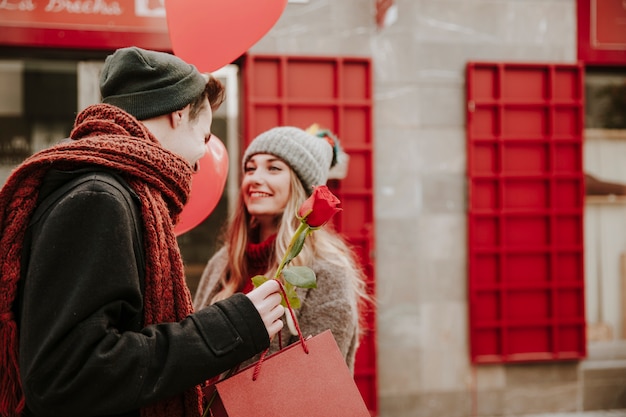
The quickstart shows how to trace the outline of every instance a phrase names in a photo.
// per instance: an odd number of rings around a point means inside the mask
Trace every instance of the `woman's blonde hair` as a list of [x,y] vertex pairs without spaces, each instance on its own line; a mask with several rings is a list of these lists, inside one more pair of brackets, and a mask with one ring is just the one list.
[[[354,270],[353,274],[347,274],[351,281],[357,300],[368,300],[365,284],[365,275],[356,260],[356,255],[339,233],[329,224],[328,224],[309,235],[303,248],[299,255],[291,261],[291,265],[311,265],[316,257],[337,266],[337,270]],[[246,281],[251,278],[248,273],[245,253],[249,238],[249,231],[254,225],[254,218],[250,216],[245,206],[242,193],[240,192],[235,210],[230,219],[224,238],[228,254],[228,269],[221,279],[221,289],[215,296],[212,302],[224,299],[236,292],[243,287]],[[275,242],[274,259],[270,261],[268,270],[265,274],[268,278],[273,276],[300,222],[296,217],[297,210],[307,197],[306,193],[302,184],[290,167],[290,196],[282,215],[278,215],[276,219],[278,230]]]

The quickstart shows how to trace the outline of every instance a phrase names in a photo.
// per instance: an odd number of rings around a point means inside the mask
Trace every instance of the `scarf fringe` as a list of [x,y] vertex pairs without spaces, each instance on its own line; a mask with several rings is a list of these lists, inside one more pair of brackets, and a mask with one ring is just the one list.
[[0,340],[8,344],[0,350],[0,375],[4,375],[0,388],[0,416],[5,417],[17,417],[21,414],[25,406],[25,400],[23,394],[21,385],[18,365],[17,330],[17,325],[9,313],[5,313],[6,318],[0,319]]

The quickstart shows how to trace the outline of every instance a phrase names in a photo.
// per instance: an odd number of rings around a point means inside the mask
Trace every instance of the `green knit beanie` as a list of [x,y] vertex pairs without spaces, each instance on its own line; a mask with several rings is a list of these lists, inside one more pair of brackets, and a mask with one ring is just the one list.
[[139,119],[143,120],[162,115],[181,109],[193,101],[203,93],[207,82],[204,76],[192,65],[171,54],[147,50],[136,47],[129,47],[119,49],[107,57],[100,78],[100,89],[103,102],[119,107]]
[[314,186],[326,184],[333,157],[333,148],[325,139],[312,135],[297,127],[276,127],[260,134],[250,143],[243,156],[242,165],[244,171],[246,162],[255,154],[269,154],[279,157],[297,174],[306,191],[310,195]]

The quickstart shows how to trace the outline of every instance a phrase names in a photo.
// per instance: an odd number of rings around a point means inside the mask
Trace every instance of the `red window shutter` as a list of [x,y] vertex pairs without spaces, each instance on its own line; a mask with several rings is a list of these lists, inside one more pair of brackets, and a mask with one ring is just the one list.
[[581,65],[469,63],[467,67],[467,170],[469,191],[468,202],[468,289],[470,356],[474,363],[514,362],[577,359],[586,357],[584,298],[583,235],[584,182],[582,162],[583,119],[583,69]]
[[[288,125],[305,129],[315,123],[333,132],[340,139],[342,147],[350,157],[347,176],[340,180],[330,180],[328,186],[342,201],[343,210],[333,218],[335,226],[355,248],[368,278],[368,285],[371,295],[375,297],[375,280],[372,254],[374,249],[373,183],[372,70],[371,59],[364,58],[257,55],[246,55],[243,60],[244,148],[256,135],[275,126]],[[355,367],[355,380],[366,403],[373,416],[378,414],[376,360],[376,325],[375,311],[370,307],[366,312],[367,332],[357,352]]]

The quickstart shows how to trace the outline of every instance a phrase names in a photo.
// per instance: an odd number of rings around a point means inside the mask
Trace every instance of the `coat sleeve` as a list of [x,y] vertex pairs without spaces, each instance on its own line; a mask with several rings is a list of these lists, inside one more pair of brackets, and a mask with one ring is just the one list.
[[32,224],[32,238],[29,249],[29,261],[21,292],[19,362],[22,382],[28,408],[37,415],[54,415],[77,416],[116,414],[135,409],[183,391],[232,367],[269,346],[268,335],[257,311],[247,297],[239,295],[193,314],[180,322],[159,324],[143,327],[143,285],[134,250],[136,235],[133,229],[130,203],[118,188],[96,181],[81,186],[63,197]]

